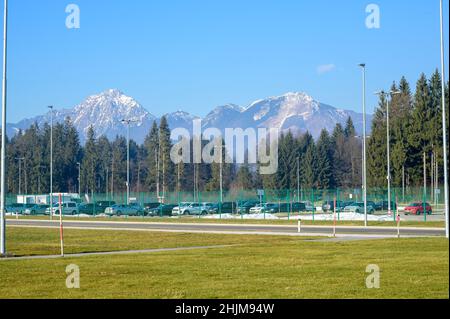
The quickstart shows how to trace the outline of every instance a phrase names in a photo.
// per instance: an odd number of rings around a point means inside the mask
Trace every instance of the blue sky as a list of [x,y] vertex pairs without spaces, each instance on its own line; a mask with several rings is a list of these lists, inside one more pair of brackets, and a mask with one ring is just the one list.
[[[158,115],[181,109],[203,117],[215,106],[232,103],[245,106],[257,99],[278,95],[291,91],[305,91],[321,102],[356,111],[361,110],[361,73],[356,64],[363,61],[367,63],[368,108],[371,112],[378,101],[371,93],[388,86],[404,74],[413,86],[421,71],[429,74],[440,65],[439,44],[439,0],[380,0],[376,1],[348,0],[344,1],[316,0],[312,1],[290,0],[177,0],[159,1],[137,0],[9,0],[9,99],[8,122],[15,122],[24,118],[44,113],[48,104],[60,108],[73,107],[89,95],[111,88],[117,88],[134,97],[153,114]],[[371,3],[377,3],[381,10],[381,29],[369,29],[365,27],[366,6]],[[77,4],[81,11],[81,29],[67,30],[65,7],[71,3]],[[445,0],[445,30],[448,38],[448,0]],[[448,42],[445,53],[448,59]]]

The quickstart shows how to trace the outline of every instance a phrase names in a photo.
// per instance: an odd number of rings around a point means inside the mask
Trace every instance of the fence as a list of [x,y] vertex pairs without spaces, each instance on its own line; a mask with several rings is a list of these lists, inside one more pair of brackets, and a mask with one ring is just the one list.
[[[255,190],[234,190],[224,191],[222,195],[219,191],[215,191],[207,192],[203,191],[195,192],[168,192],[164,193],[148,192],[130,193],[130,202],[138,203],[142,206],[147,203],[179,204],[185,202],[206,203],[224,203],[229,202],[233,203],[237,206],[248,201],[267,203],[283,204],[278,207],[285,207],[278,213],[295,213],[294,204],[300,202],[306,203],[308,207],[321,207],[325,202],[337,200],[343,202],[362,202],[362,189],[333,189],[329,190],[309,189],[302,189],[297,190],[267,190],[261,191]],[[434,208],[442,208],[444,199],[440,190],[431,190],[418,187],[405,189],[397,188],[391,188],[391,201],[401,206],[414,202],[430,203]],[[127,204],[127,197],[126,193],[102,194],[81,195],[81,202],[89,203],[110,202],[114,202],[118,204]],[[374,202],[384,202],[388,201],[388,191],[384,188],[370,188],[367,192],[367,200]],[[7,204],[11,205],[17,202],[17,196],[10,194],[7,197]],[[30,202],[33,203],[32,196]]]

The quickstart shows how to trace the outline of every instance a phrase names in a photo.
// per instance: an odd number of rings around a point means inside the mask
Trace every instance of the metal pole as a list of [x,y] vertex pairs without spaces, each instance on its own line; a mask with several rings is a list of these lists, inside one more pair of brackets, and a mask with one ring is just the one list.
[[81,163],[78,162],[77,164],[78,166],[78,192],[81,199]]
[[221,149],[220,154],[221,158],[220,159],[220,201],[222,206],[223,200],[223,146],[221,143],[220,151]]
[[297,157],[297,192],[298,202],[300,202],[300,159],[301,158]]
[[391,179],[390,158],[390,129],[389,124],[390,126],[389,120],[390,122],[389,109],[389,97],[387,100],[387,114],[386,112],[387,120],[387,170],[388,190],[388,215],[392,214],[391,213]]
[[131,122],[127,121],[127,205],[131,204],[130,203],[130,198],[129,200],[130,194],[130,187],[129,189],[130,181],[130,138],[129,134],[130,130],[130,123]]
[[402,202],[405,202],[405,167],[403,163],[402,170]]
[[443,17],[443,2],[444,1],[440,0],[440,26],[441,58],[441,69],[442,103],[442,113],[443,135],[443,143],[444,177],[444,190],[445,202],[444,209],[446,217],[446,237],[449,238],[449,198],[448,191],[449,193],[448,184],[448,178],[447,145],[447,140],[446,117],[445,90],[445,68],[444,45]]
[[426,154],[424,151],[423,156],[423,178],[424,182],[423,195],[423,200],[424,216],[424,220],[425,222],[427,217],[426,204],[427,187],[426,164]]
[[364,211],[364,219],[365,227],[369,226],[368,225],[367,204],[367,170],[366,159],[367,161],[366,152],[367,148],[366,143],[366,91],[366,65],[363,63],[359,65],[362,69],[363,81],[363,182],[363,189]]
[[51,124],[50,131],[51,129],[50,136],[50,219],[54,218],[53,217],[53,106],[49,106],[51,119]]
[[0,255],[6,255],[6,239],[5,210],[6,188],[5,182],[6,178],[6,167],[5,169],[6,161],[6,122],[7,94],[7,16],[8,12],[7,9],[8,1],[6,0],[4,2],[4,32],[3,55],[3,73],[2,96],[2,134],[1,138],[2,142],[1,149],[1,174],[0,189],[1,187],[0,196]]

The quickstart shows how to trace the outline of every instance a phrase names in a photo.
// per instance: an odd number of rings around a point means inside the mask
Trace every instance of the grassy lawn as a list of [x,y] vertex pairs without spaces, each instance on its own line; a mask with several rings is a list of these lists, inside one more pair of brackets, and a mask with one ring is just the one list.
[[[64,217],[65,220],[96,221],[118,221],[163,223],[209,223],[232,224],[280,225],[297,225],[297,220],[264,220],[242,219],[209,219],[194,217],[168,218],[128,217],[114,217],[108,218],[100,217],[96,218],[70,217]],[[401,221],[401,227],[420,227],[443,228],[445,227],[445,221],[430,221],[426,222],[422,221]],[[333,226],[333,221],[309,221],[306,220],[302,221],[302,225]],[[380,222],[376,221],[369,221],[369,226],[397,227],[396,223],[388,221],[384,221]],[[338,221],[337,226],[364,226],[364,221]],[[19,219],[49,220],[49,217],[41,216],[20,216]],[[15,217],[7,217],[7,219],[15,220]]]
[[[449,243],[445,238],[398,239],[346,242],[323,242],[300,238],[264,236],[189,234],[171,234],[144,232],[122,232],[79,230],[67,230],[66,237],[67,250],[71,252],[153,248],[227,244],[242,244],[235,247],[172,252],[59,259],[0,261],[0,298],[422,298],[449,298]],[[9,251],[25,255],[48,252],[58,253],[58,230],[18,228],[8,228]],[[66,266],[73,263],[80,267],[81,279],[81,290],[70,290],[65,287],[66,276],[65,271]],[[377,264],[381,270],[381,289],[367,289],[365,285],[366,269],[368,264]]]

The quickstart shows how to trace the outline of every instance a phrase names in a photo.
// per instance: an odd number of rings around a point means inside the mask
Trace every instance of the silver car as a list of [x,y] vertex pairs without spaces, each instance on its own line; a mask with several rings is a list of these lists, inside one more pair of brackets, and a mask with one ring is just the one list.
[[[364,202],[357,202],[350,205],[349,205],[344,208],[344,212],[350,212],[354,213],[363,214],[364,212]],[[375,212],[375,208],[370,205],[367,205],[367,213],[370,214],[374,214]]]
[[105,209],[105,213],[106,215],[125,216],[139,216],[144,214],[144,209],[140,206],[136,204],[132,204],[130,205],[114,205]]
[[189,205],[185,206],[183,206],[175,207],[172,212],[173,215],[204,215],[208,214],[208,207],[202,203],[190,203]]
[[24,214],[27,215],[45,215],[47,210],[51,206],[47,205],[33,204],[34,205],[30,205],[25,209]]
[[[62,210],[62,215],[77,215],[79,214],[78,205],[76,202],[67,202],[61,204]],[[60,209],[59,204],[53,204],[52,209],[49,207],[45,210],[45,214],[48,215],[52,214],[53,215],[59,215],[60,213]]]

